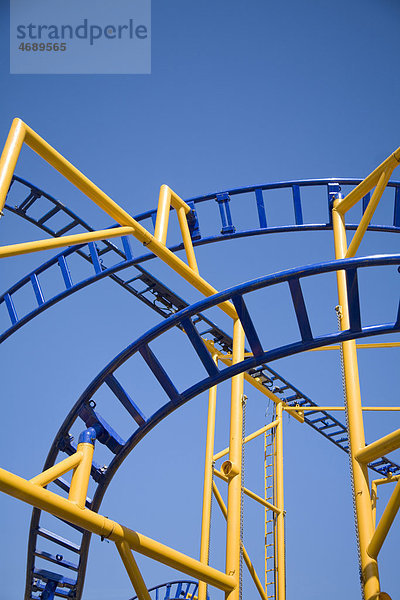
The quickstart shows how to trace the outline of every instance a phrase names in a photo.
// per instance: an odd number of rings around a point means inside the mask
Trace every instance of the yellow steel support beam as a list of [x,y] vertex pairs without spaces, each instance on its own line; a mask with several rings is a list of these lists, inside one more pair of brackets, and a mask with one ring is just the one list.
[[43,487],[47,486],[48,484],[52,482],[59,477],[78,466],[83,456],[82,452],[78,451],[72,455],[63,460],[36,476],[30,479],[30,483]]
[[95,534],[115,542],[126,542],[131,549],[139,553],[196,578],[225,591],[232,591],[236,585],[236,581],[234,577],[221,572],[156,541],[86,508],[81,508],[67,499],[47,490],[3,469],[0,469],[0,491],[56,516]]
[[374,529],[376,525],[376,512],[377,498],[378,500],[377,493],[377,486],[385,484],[390,483],[396,482],[400,480],[400,475],[390,475],[384,478],[373,480],[371,483],[371,500],[373,515],[373,519]]
[[53,249],[87,243],[94,241],[109,239],[125,235],[134,234],[134,229],[131,227],[116,228],[101,230],[85,233],[77,234],[55,238],[46,239],[29,242],[25,242],[11,245],[0,246],[0,258],[10,257],[40,251]]
[[[184,230],[184,244],[191,266],[187,264],[167,248],[97,186],[20,119],[14,119],[0,161],[0,213],[3,208],[19,154],[24,142],[110,216],[123,227],[132,228],[126,233],[131,233],[134,237],[204,295],[209,297],[218,291],[198,274],[191,248],[191,241],[188,236],[188,231],[183,224],[182,212],[178,218]],[[51,247],[60,247],[57,240],[46,240],[26,243],[23,252],[30,252],[37,251]],[[97,239],[104,239],[104,229],[98,238],[94,237],[97,232],[90,232],[87,238],[76,236],[67,236],[59,240],[68,240],[61,245],[71,245],[71,238],[78,240],[72,243],[82,243],[83,240],[90,241]],[[233,319],[237,319],[237,314],[231,302],[225,302],[220,305],[221,309]],[[178,196],[171,193],[171,200],[178,206],[186,211],[186,203],[177,201]],[[7,253],[0,256],[13,256],[12,245],[7,249]],[[21,253],[21,249],[17,243],[15,247],[15,254]],[[120,229],[115,235],[124,235]],[[113,236],[107,233],[107,238]],[[51,241],[54,245],[46,244]]]
[[[290,413],[295,412],[306,412],[335,411],[345,411],[346,409],[345,407],[331,406],[320,406],[304,407],[297,406],[295,407],[283,406],[283,410]],[[361,411],[372,412],[400,412],[400,407],[367,407],[363,406]]]
[[369,225],[373,215],[389,180],[393,170],[393,168],[388,168],[382,172],[369,203],[355,232],[346,254],[345,258],[349,258],[354,256]]
[[[260,581],[258,576],[247,552],[242,542],[241,546],[242,548],[243,558],[245,563],[262,600],[267,600],[267,596]],[[225,504],[221,495],[214,481],[212,485],[213,492],[218,504],[225,519],[227,519],[227,510]]]
[[284,500],[283,462],[283,403],[281,400],[276,407],[276,414],[278,423],[275,430],[275,446],[276,450],[275,463],[275,470],[276,474],[275,485],[275,500],[276,506],[279,511],[276,518],[276,563],[277,567],[276,580],[277,600],[285,600],[286,596],[286,574],[285,551],[285,523]]
[[[200,561],[206,565],[209,561],[209,551],[211,519],[212,486],[213,480],[213,459],[214,445],[215,423],[216,406],[217,386],[213,386],[209,391],[208,414],[206,441],[203,492],[202,518],[201,529],[200,556]],[[199,581],[198,596],[199,600],[207,600],[207,586],[203,581]],[[218,359],[214,352],[213,359],[217,365]]]
[[371,557],[376,559],[384,542],[395,517],[400,507],[400,481],[398,481],[379,522],[368,546],[367,552]]
[[[364,464],[360,464],[356,459],[356,454],[360,449],[365,447],[365,439],[356,348],[355,340],[343,342],[343,361],[345,380],[347,413],[348,419],[349,449],[354,488],[354,498],[356,517],[356,525],[359,542],[359,554],[363,591],[365,600],[376,600],[380,591],[379,575],[377,562],[367,554],[367,548],[373,533],[373,519],[368,476],[368,467]],[[345,257],[347,250],[345,224],[343,214],[352,204],[348,202],[344,204],[342,200],[336,200],[332,211],[335,251],[336,258],[341,259]],[[349,329],[349,317],[346,278],[344,271],[337,271],[337,277],[338,295],[341,308],[341,330]],[[364,196],[369,190],[368,186],[358,186],[360,197]],[[377,183],[373,177],[371,187]],[[379,180],[381,172],[375,177]]]
[[127,572],[139,600],[151,600],[151,597],[149,593],[140,571],[129,546],[126,542],[116,542],[116,546]]
[[381,457],[385,454],[400,448],[400,428],[363,448],[356,452],[355,457],[360,463],[367,464]]
[[[241,507],[241,498],[242,486],[241,482],[242,460],[243,394],[244,377],[242,373],[233,377],[231,381],[230,437],[229,442],[229,457],[232,467],[228,483],[228,502],[226,548],[226,573],[234,578],[236,588],[226,594],[226,600],[239,600],[241,529],[242,512]],[[245,340],[244,331],[239,319],[235,319],[233,330],[233,365],[243,360]]]
[[75,504],[80,508],[84,508],[86,504],[87,492],[89,483],[92,464],[94,449],[94,443],[78,443],[77,450],[82,456],[81,460],[74,470],[72,475],[68,500]]
[[[400,342],[387,342],[383,343],[368,343],[356,344],[356,349],[376,349],[396,347],[400,347]],[[308,352],[322,351],[331,350],[340,350],[342,346],[338,345],[332,345],[330,346],[324,346],[317,348],[313,348],[306,351]]]
[[[243,493],[249,497],[255,500],[266,508],[278,514],[280,511],[276,506],[270,503],[266,500],[245,487],[242,488]],[[214,475],[223,481],[228,482],[229,478],[220,471],[214,468]]]
[[160,190],[158,207],[157,212],[154,237],[157,241],[166,246],[169,215],[171,205],[177,212],[178,220],[189,266],[198,274],[198,269],[186,216],[192,210],[177,194],[166,185],[162,185]]
[[382,174],[384,172],[388,170],[392,171],[397,167],[400,162],[400,147],[393,153],[355,188],[343,199],[338,200],[336,204],[336,211],[343,215],[358,202],[377,185]]
[[[261,435],[267,431],[275,427],[277,423],[277,421],[275,420],[258,430],[254,432],[245,438],[244,437],[243,443],[246,443],[252,440]],[[214,455],[213,460],[215,461],[228,454],[229,452],[229,448],[225,448],[225,449],[221,451]]]

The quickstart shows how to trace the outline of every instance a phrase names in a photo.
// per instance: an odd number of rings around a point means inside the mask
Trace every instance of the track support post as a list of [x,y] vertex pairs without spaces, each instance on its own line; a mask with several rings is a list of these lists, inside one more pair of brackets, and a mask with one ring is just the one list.
[[[201,532],[200,561],[208,566],[209,560],[209,550],[210,538],[211,516],[212,488],[213,480],[213,467],[214,463],[213,459],[214,449],[215,423],[217,388],[216,385],[209,390],[208,414],[204,473],[202,517]],[[207,600],[207,585],[204,581],[199,581],[198,596],[198,600]],[[215,352],[212,357],[215,363],[218,364],[218,358]]]
[[[240,594],[240,565],[241,543],[241,529],[242,509],[241,504],[242,484],[241,480],[242,464],[243,411],[243,406],[242,402],[244,386],[244,378],[243,373],[232,377],[231,390],[229,457],[232,468],[232,475],[228,481],[227,531],[226,544],[226,574],[234,577],[235,589],[226,593],[226,600],[239,600]],[[233,330],[233,364],[241,362],[244,356],[245,342],[244,331],[239,319],[235,319]]]
[[[346,395],[346,406],[348,422],[349,450],[353,482],[353,496],[355,508],[356,525],[359,547],[360,573],[361,583],[365,600],[379,600],[380,592],[379,575],[377,561],[369,556],[367,552],[368,545],[372,537],[374,528],[371,498],[369,488],[368,467],[356,459],[357,452],[365,447],[365,439],[358,368],[356,345],[355,339],[343,342],[343,361]],[[334,201],[332,214],[336,260],[345,258],[347,251],[347,243],[344,216],[334,209],[342,200],[338,199]],[[341,330],[347,330],[350,326],[346,280],[345,271],[337,271],[338,296],[341,309]]]

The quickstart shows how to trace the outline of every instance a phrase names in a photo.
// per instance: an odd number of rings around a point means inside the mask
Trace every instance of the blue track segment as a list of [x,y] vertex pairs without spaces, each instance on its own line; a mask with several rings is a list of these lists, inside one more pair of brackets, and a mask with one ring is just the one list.
[[[148,589],[152,600],[188,600],[193,598],[197,595],[198,587],[198,582],[190,580],[180,580],[164,583]],[[137,596],[133,596],[130,600],[137,600]]]
[[[10,321],[0,332],[0,342],[46,309],[73,293],[103,277],[109,277],[130,293],[164,316],[171,314],[180,308],[171,304],[171,291],[140,265],[154,258],[154,254],[148,253],[134,258],[128,238],[122,236],[120,244],[106,241],[68,248],[16,283],[0,297],[0,310],[3,303]],[[349,179],[326,179],[318,180],[280,182],[253,187],[241,188],[194,198],[187,202],[193,207],[194,215],[190,223],[194,246],[241,237],[247,237],[261,234],[332,229],[329,210],[333,196],[344,186],[354,187],[361,180]],[[55,238],[67,231],[94,231],[89,225],[51,196],[24,180],[14,176],[11,189],[18,184],[23,188],[22,200],[14,206],[8,200],[4,208],[22,217]],[[268,226],[263,195],[271,194],[278,189],[287,189],[292,194],[295,220],[294,225]],[[328,219],[325,223],[304,223],[302,208],[302,192],[309,188],[315,188],[321,192],[321,201],[326,203]],[[253,229],[243,229],[240,223],[234,225],[229,206],[232,198],[248,203],[254,202],[260,222],[255,221]],[[385,225],[370,225],[369,231],[400,232],[400,182],[390,182],[387,186],[393,190],[393,221]],[[215,232],[205,237],[201,237],[201,225],[196,206],[217,202],[220,218],[213,221]],[[33,288],[35,301],[32,305],[25,307],[23,314],[17,314],[13,301],[13,295],[23,287]],[[50,296],[40,285],[40,280],[54,265],[58,265],[60,272],[57,291]],[[77,254],[93,266],[93,275],[83,278],[76,270],[72,272],[71,257]],[[134,217],[151,230],[155,221],[156,209]],[[62,213],[67,224],[60,228],[51,226],[51,218]],[[123,271],[133,266],[137,272],[136,276],[125,276]],[[181,242],[171,246],[171,250],[175,251],[183,249]],[[357,226],[348,223],[347,228],[351,230]],[[53,209],[47,211],[49,202]],[[287,215],[288,222],[294,215]],[[42,207],[43,200],[47,206]],[[275,199],[271,196],[270,203]]]
[[[180,580],[164,583],[148,589],[152,600],[187,600],[191,599],[197,595],[198,587],[198,582],[189,580]],[[130,600],[137,600],[137,596],[133,596]]]
[[[89,427],[88,414],[94,413],[93,403],[97,393],[111,375],[118,381],[117,369],[136,353],[141,354],[155,376],[165,389],[172,385],[174,390],[169,400],[139,426],[135,425],[132,435],[115,453],[114,457],[106,468],[91,473],[98,485],[90,506],[93,510],[98,511],[106,489],[119,466],[141,439],[162,420],[183,404],[200,393],[240,372],[246,371],[292,406],[316,406],[313,402],[272,370],[265,362],[288,356],[323,345],[385,333],[400,331],[398,312],[399,299],[394,297],[393,310],[387,323],[382,323],[372,326],[361,325],[360,330],[330,333],[314,337],[303,339],[301,335],[290,344],[276,348],[262,348],[258,356],[247,358],[239,364],[223,368],[185,389],[171,378],[155,356],[149,361],[147,354],[151,342],[174,327],[182,327],[190,318],[198,330],[207,325],[201,312],[234,297],[243,298],[246,294],[281,283],[298,282],[303,279],[343,269],[352,274],[362,269],[400,265],[400,255],[383,256],[331,262],[307,266],[301,269],[293,269],[251,281],[217,294],[180,311],[146,333],[120,353],[91,383],[71,410],[54,441],[44,468],[49,468],[57,459],[59,452],[73,452],[69,431],[76,420],[80,418]],[[348,441],[346,429],[339,421],[322,411],[309,413],[305,411],[305,420],[312,427],[343,450],[348,451]],[[42,536],[40,524],[40,511],[34,509],[32,518],[28,554],[27,598],[41,597],[32,595],[32,589],[38,586],[34,558],[38,551],[38,539]],[[79,562],[76,584],[73,590],[76,598],[81,598],[90,535],[84,532],[78,552]],[[230,352],[233,341],[215,326],[207,331],[202,331],[201,335],[213,339],[216,346]],[[381,475],[400,473],[400,467],[385,457],[369,466]],[[296,293],[292,297],[293,307],[300,320],[308,317],[303,298]],[[56,587],[61,596],[64,592],[62,587]],[[97,423],[102,421],[96,410]],[[198,360],[203,364],[202,357],[198,353]],[[106,431],[112,431],[111,426],[107,426]],[[40,585],[45,585],[46,581],[40,580]],[[158,362],[154,368],[153,358]],[[47,532],[47,539],[53,534]]]

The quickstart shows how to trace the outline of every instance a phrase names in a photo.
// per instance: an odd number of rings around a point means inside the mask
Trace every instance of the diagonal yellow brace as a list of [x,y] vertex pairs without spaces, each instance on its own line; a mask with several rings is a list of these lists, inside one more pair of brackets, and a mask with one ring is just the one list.
[[31,479],[30,478],[30,483],[43,487],[47,486],[48,484],[52,482],[59,477],[78,466],[83,456],[82,452],[77,452],[63,460]]
[[369,175],[344,198],[338,201],[335,207],[336,211],[342,216],[376,186],[383,172],[389,170],[393,171],[397,167],[400,162],[400,147],[394,152]]
[[0,491],[23,501],[93,533],[116,542],[126,542],[131,549],[171,567],[225,591],[232,591],[236,586],[235,578],[220,571],[150,538],[128,528],[87,508],[80,508],[65,498],[36,485],[12,473],[0,468]]
[[356,452],[355,457],[357,461],[363,464],[367,464],[381,457],[385,454],[400,448],[400,428],[363,448]]
[[[243,555],[243,558],[262,600],[267,600],[267,596],[252,563],[248,554],[242,542],[241,546]],[[227,509],[224,502],[222,497],[214,481],[212,485],[213,492],[218,504],[225,519],[227,519]]]
[[369,544],[367,550],[368,554],[372,558],[376,559],[384,542],[396,515],[400,507],[400,481],[398,481],[375,531]]
[[[14,119],[0,161],[0,215],[3,208],[18,158],[24,142],[40,156],[58,171],[77,188],[122,226],[132,228],[131,234],[170,267],[203,294],[207,297],[214,294],[218,291],[199,275],[186,219],[186,212],[188,205],[169,189],[173,206],[178,207],[178,215],[189,264],[187,264],[160,242],[127,212],[114,201],[56,150],[20,119]],[[48,240],[37,242],[30,242],[24,247],[23,252],[31,252],[53,247],[82,243],[99,239],[105,239],[113,237],[111,233],[107,233],[107,237],[103,237],[106,230],[102,230],[99,237],[95,237],[96,232],[90,232],[86,238],[77,235],[74,242],[70,241],[73,236],[67,236],[59,240],[67,239],[67,243]],[[233,305],[229,302],[225,302],[220,305],[221,309],[233,319],[237,319],[237,314]],[[12,256],[12,247],[11,245],[3,256]],[[124,235],[120,228],[115,234],[115,236]],[[16,254],[20,253],[21,248],[16,248]],[[185,214],[184,220],[181,208]]]
[[152,600],[142,576],[131,550],[126,542],[116,542],[116,546],[127,572],[139,600]]

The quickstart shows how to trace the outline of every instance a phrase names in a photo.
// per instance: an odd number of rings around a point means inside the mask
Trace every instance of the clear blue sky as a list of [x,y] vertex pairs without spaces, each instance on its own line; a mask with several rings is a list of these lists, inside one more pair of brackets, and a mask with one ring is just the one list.
[[[400,7],[395,0],[274,3],[260,0],[244,3],[237,0],[193,3],[184,0],[152,1],[152,74],[125,76],[9,76],[8,3],[4,0],[1,4],[1,52],[0,138],[3,145],[13,118],[18,115],[133,215],[156,206],[160,184],[167,183],[184,198],[233,187],[295,178],[363,177],[400,145],[398,50]],[[105,281],[52,308],[6,341],[2,347],[2,423],[0,441],[3,467],[29,478],[40,471],[53,437],[73,402],[102,367],[123,347],[159,321],[158,317]],[[288,597],[303,600],[359,598],[359,591],[347,457],[321,437],[292,420],[285,423]],[[201,477],[203,463],[206,396],[199,397],[163,423],[129,457],[108,491],[101,511],[106,515],[195,556],[199,545]],[[219,289],[283,268],[333,258],[333,244],[330,232],[271,236],[199,248],[200,273]],[[0,496],[2,551],[0,600],[21,599],[24,587],[26,543],[31,509],[13,499]],[[343,403],[338,356],[334,352],[279,361],[274,367],[318,403]],[[124,600],[132,595],[131,587],[113,546],[94,540],[90,558],[84,600]],[[15,172],[52,194],[96,226],[108,225],[109,219],[27,149]],[[399,398],[398,354],[365,351],[360,360],[365,404],[396,404]],[[397,559],[399,532],[397,523],[382,553],[382,586],[396,598],[398,587]],[[47,254],[5,260],[0,266],[1,292],[46,258]],[[261,572],[262,568],[263,513],[248,510],[245,543]],[[8,214],[1,222],[1,244],[33,239],[38,233]],[[286,329],[280,307],[260,304],[258,314],[266,323],[264,335],[276,338]],[[262,490],[262,448],[250,451],[246,470],[249,486]],[[167,569],[147,560],[140,561],[148,586],[177,577]],[[399,246],[394,235],[369,237],[364,252],[396,252]],[[228,386],[221,386],[217,447],[226,446]],[[264,425],[265,403],[250,391],[248,430]],[[188,299],[200,298],[166,269],[153,263],[150,268]],[[132,385],[143,406],[161,392],[135,374]],[[395,417],[366,425],[370,440],[397,427]],[[337,298],[318,288],[313,305],[333,309]],[[222,541],[212,542],[211,562],[221,568]],[[383,299],[378,287],[366,287],[372,307],[379,307]],[[185,356],[172,358],[189,372],[192,365]],[[223,539],[222,520],[214,514],[216,533]],[[257,597],[249,586],[245,598]]]

